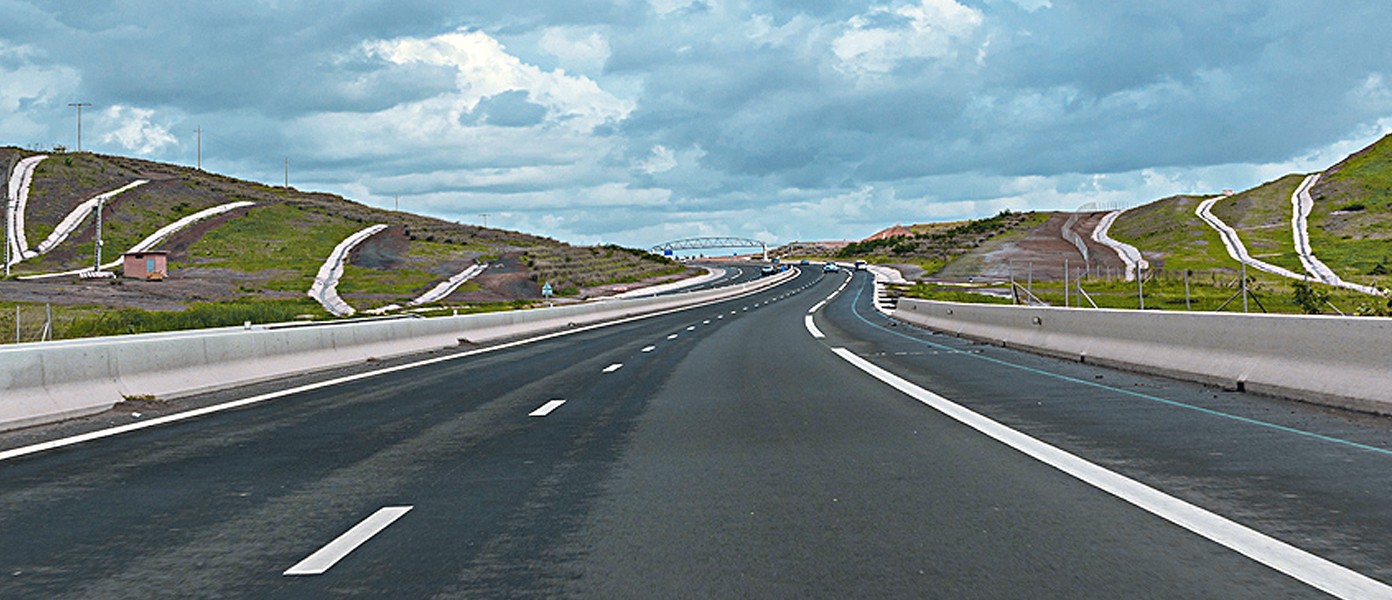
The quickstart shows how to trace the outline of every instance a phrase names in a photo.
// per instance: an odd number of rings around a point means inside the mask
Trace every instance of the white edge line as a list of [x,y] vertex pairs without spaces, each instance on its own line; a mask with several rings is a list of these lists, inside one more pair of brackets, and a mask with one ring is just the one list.
[[1392,587],[1328,560],[1239,524],[1221,516],[1150,487],[1000,424],[887,371],[843,348],[831,348],[834,353],[868,374],[930,407],[1008,446],[1090,485],[1212,541],[1325,592],[1341,598],[1392,597]]
[[319,575],[327,571],[343,558],[411,510],[413,506],[383,507],[331,542],[290,568],[283,572],[283,576]]
[[681,312],[734,300],[741,296],[715,299],[705,303],[682,307],[569,329],[504,343],[497,345],[346,376],[280,390],[225,403],[200,408],[116,427],[95,431],[8,450],[0,451],[0,462],[28,455],[176,422],[243,407],[283,397],[444,362],[461,359],[593,330]]
[[814,339],[824,339],[825,335],[815,326],[812,314],[805,315],[805,326]]
[[809,315],[816,312],[826,305],[827,301],[822,301],[812,307],[808,312]]
[[535,410],[528,414],[529,417],[545,417],[567,402],[564,400],[551,400]]

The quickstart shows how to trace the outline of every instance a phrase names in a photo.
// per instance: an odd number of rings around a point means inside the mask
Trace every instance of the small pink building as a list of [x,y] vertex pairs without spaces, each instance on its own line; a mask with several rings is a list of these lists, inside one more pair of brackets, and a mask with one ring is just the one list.
[[145,251],[143,252],[132,252],[122,254],[123,262],[123,276],[129,278],[161,280],[167,277],[167,251]]

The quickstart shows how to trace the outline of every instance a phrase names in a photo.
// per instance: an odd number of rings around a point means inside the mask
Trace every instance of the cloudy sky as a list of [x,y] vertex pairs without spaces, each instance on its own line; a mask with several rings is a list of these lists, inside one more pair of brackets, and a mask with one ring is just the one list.
[[389,208],[398,194],[403,208],[466,223],[481,222],[576,242],[643,246],[697,235],[733,235],[770,241],[859,238],[891,224],[987,216],[1005,209],[1073,209],[1085,203],[1132,205],[1177,193],[1246,188],[1288,172],[1321,169],[1392,129],[1392,4],[1384,0],[1167,0],[1159,3],[1106,0],[535,0],[458,2],[267,0],[192,3],[182,0],[0,0],[0,144],[40,148],[76,144],[74,101],[93,103],[84,113],[84,149],[191,165],[195,160],[195,128],[203,128],[203,165],[210,171],[278,183],[288,156],[291,184]]

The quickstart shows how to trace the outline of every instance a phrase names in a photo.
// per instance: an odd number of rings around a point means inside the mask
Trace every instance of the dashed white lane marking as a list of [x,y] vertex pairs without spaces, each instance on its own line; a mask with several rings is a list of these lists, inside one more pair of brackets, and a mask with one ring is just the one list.
[[810,334],[817,339],[822,339],[826,337],[814,324],[812,314],[805,315],[805,325]]
[[558,399],[549,401],[529,414],[528,417],[545,417],[565,403],[567,401]]
[[603,373],[611,373],[620,369],[623,367],[623,363],[614,363],[602,370]]
[[351,552],[411,510],[412,506],[383,507],[334,540],[284,572],[284,576],[320,575],[328,570]]
[[649,353],[655,350],[657,348],[654,346],[648,346],[641,349],[641,352],[645,353]]
[[709,325],[711,322],[711,320],[704,320],[702,324],[704,324]]
[[809,315],[816,312],[826,305],[827,301],[822,301],[812,307],[808,312]]
[[732,315],[736,315],[737,313],[737,311],[733,311],[733,309],[730,314]]
[[842,348],[832,348],[837,355],[868,374],[930,407],[1008,446],[1096,488],[1316,588],[1340,598],[1392,598],[1392,587],[1328,560],[1254,530],[1114,472],[1005,426],[899,377]]
[[686,331],[693,331],[697,328],[694,326],[690,326],[686,328]]
[[672,334],[665,339],[672,340],[676,339],[680,336],[677,334]]

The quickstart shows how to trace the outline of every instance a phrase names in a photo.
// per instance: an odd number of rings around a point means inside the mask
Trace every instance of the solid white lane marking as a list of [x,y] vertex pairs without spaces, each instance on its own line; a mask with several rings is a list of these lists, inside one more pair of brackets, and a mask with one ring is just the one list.
[[672,334],[665,339],[672,340],[676,339],[680,336],[677,334]]
[[623,367],[623,363],[614,363],[602,370],[603,373],[611,373],[620,369]]
[[822,339],[826,337],[814,324],[812,314],[805,315],[805,325],[810,334],[817,339]]
[[868,374],[930,407],[1010,447],[1092,486],[1329,594],[1342,598],[1392,597],[1392,587],[1328,560],[1244,526],[1225,518],[1009,428],[899,377],[842,348],[832,348],[837,355]]
[[565,403],[566,403],[566,400],[551,400],[535,410],[528,414],[529,417],[545,417]]
[[653,351],[657,348],[654,346],[648,346],[641,349],[641,352],[646,353],[648,353]]
[[813,306],[807,313],[811,314],[816,312],[826,305],[826,301],[824,300]]
[[351,552],[411,510],[412,506],[383,507],[322,548],[284,572],[283,576],[320,575],[328,570]]

